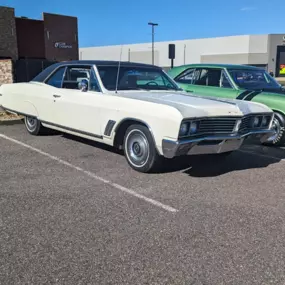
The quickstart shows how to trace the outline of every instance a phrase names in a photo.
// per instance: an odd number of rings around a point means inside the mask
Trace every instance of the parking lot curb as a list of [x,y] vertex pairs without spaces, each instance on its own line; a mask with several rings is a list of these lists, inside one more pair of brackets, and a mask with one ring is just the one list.
[[0,121],[0,126],[6,126],[19,124],[23,124],[23,119],[18,119],[19,118],[15,119],[1,120]]

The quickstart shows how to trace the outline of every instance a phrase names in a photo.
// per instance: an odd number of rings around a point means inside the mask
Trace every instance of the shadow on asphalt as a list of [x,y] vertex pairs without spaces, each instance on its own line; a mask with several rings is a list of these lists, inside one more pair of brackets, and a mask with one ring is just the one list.
[[98,142],[97,142],[80,137],[75,136],[70,134],[64,133],[63,132],[62,137],[84,144],[95,147],[96,148],[104,150],[110,152],[118,154],[123,155],[123,151],[117,149],[111,146]]
[[278,163],[280,160],[273,158],[261,157],[254,154],[251,154],[239,152],[236,152],[225,158],[214,157],[210,156],[200,157],[200,162],[198,161],[192,162],[191,167],[182,172],[192,177],[213,177],[218,176],[235,171],[261,168],[265,168],[272,164]]
[[[216,155],[203,155],[195,156],[177,157],[170,160],[164,159],[161,167],[158,172],[154,172],[153,174],[166,173],[181,171],[186,174],[192,177],[214,177],[235,171],[259,168],[265,168],[272,164],[278,163],[283,159],[285,159],[285,150],[281,148],[271,147],[266,147],[261,145],[247,144],[241,149],[247,152],[236,151],[227,157],[220,157]],[[115,153],[119,155],[123,155],[123,151],[119,150],[107,145],[79,137],[68,134],[62,134],[62,136],[68,139],[104,150],[110,152]],[[255,154],[268,155],[273,157],[261,156]]]

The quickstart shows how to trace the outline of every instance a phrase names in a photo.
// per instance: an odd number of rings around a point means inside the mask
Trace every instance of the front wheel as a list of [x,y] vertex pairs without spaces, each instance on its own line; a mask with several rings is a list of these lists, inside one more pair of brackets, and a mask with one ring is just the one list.
[[285,118],[282,114],[275,112],[273,121],[272,128],[275,132],[275,134],[268,139],[265,143],[263,143],[264,145],[273,146],[281,146],[284,144],[285,140]]
[[131,125],[126,131],[124,139],[124,145],[123,143],[124,152],[126,159],[128,163],[134,170],[145,173],[151,172],[158,169],[161,161],[161,157],[156,150],[155,143],[151,134],[148,128],[142,125]]

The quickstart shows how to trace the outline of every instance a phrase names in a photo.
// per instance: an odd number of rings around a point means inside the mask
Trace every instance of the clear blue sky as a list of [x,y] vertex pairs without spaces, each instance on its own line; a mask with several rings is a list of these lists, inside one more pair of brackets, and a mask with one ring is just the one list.
[[245,34],[285,33],[285,0],[161,0],[81,0],[0,0],[0,6],[8,6],[16,8],[16,16],[25,16],[41,20],[41,13],[45,12],[77,16],[79,25],[79,43],[81,47],[92,46],[137,43],[147,42],[151,41],[151,27],[146,24],[150,21],[160,23],[156,30],[155,40],[160,41],[222,36]]

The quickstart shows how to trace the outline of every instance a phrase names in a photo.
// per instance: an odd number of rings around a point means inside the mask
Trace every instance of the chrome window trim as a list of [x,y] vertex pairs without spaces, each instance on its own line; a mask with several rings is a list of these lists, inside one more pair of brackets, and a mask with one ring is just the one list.
[[112,92],[110,91],[105,88],[98,70],[97,65],[94,65],[92,66],[96,76],[99,86],[100,89],[102,93],[108,93]]
[[222,73],[221,71],[221,76],[220,81],[222,81],[222,77],[224,73],[225,74],[228,81],[231,87],[224,87],[220,86],[220,88],[225,89],[230,89],[234,90],[236,89],[232,82],[231,77],[230,78],[229,74],[225,68],[221,69]]
[[103,93],[103,91],[98,79],[98,77],[96,71],[94,67],[96,66],[92,65],[91,67],[90,74],[90,79],[91,77],[92,71],[94,76],[94,77],[97,83],[99,90],[99,91],[90,90],[90,85],[89,83],[88,90],[88,91],[100,93]]
[[227,68],[224,68],[224,70],[228,77],[230,81],[231,85],[232,85],[234,90],[239,90],[238,86],[236,85],[229,72]]
[[182,91],[183,89],[179,87],[178,83],[170,76],[162,69],[161,70],[162,72],[167,78],[174,86],[175,87],[178,89],[173,91]]

